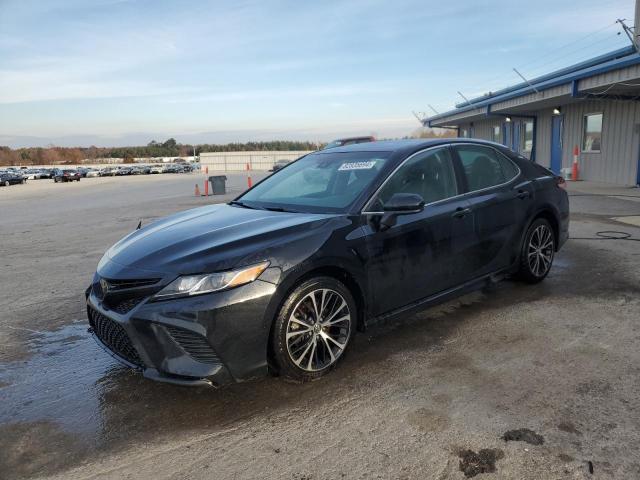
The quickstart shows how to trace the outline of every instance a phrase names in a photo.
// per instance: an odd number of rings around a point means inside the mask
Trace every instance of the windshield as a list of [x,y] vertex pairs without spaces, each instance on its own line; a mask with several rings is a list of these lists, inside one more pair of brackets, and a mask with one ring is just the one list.
[[389,156],[391,152],[351,152],[347,153],[313,153],[302,158],[273,174],[237,200],[248,206],[256,208],[276,208],[291,211],[315,213],[344,213],[363,190],[369,186],[376,177]]

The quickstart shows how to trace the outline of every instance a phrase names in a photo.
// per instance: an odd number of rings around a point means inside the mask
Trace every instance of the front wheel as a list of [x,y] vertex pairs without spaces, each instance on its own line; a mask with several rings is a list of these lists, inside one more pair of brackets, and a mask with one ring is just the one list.
[[10,183],[7,179],[4,183],[4,186],[8,187],[9,185],[10,187]]
[[551,268],[553,262],[555,250],[555,237],[553,229],[547,219],[539,218],[530,225],[525,236],[521,253],[520,264],[518,275],[519,278],[528,283],[537,283],[543,280],[548,274]]
[[352,295],[342,283],[332,277],[317,277],[306,281],[293,290],[286,299],[275,322],[272,338],[272,348],[274,360],[279,374],[288,379],[298,381],[308,381],[321,377],[334,368],[342,357],[353,335],[357,320],[357,307]]

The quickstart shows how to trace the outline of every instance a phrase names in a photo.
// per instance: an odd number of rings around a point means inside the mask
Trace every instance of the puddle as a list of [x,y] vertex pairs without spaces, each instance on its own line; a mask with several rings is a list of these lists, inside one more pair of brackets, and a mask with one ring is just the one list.
[[[244,428],[266,419],[272,424],[289,422],[291,416],[307,409],[310,401],[317,406],[355,391],[363,395],[374,395],[378,389],[377,376],[386,378],[391,372],[385,371],[386,359],[415,350],[425,351],[449,341],[461,322],[475,313],[471,305],[480,304],[484,295],[476,293],[403,321],[379,325],[356,337],[351,354],[341,365],[339,374],[327,376],[322,382],[294,385],[270,377],[217,389],[181,387],[149,381],[134,371],[122,366],[100,348],[87,331],[87,323],[81,320],[50,332],[32,332],[23,345],[27,356],[22,359],[0,364],[0,391],[3,407],[0,411],[0,471],[11,472],[13,479],[50,474],[121,451],[131,445],[188,439],[195,435],[219,431],[230,426]],[[419,429],[431,424],[427,410],[417,412],[415,420]],[[440,428],[446,428],[447,420],[443,417]],[[376,365],[376,375],[371,374],[372,365]]]
[[[102,353],[95,350],[96,344],[87,332],[87,325],[80,321],[51,332],[34,333],[25,347],[35,354],[26,361],[19,361],[0,364],[0,382],[6,385],[0,390],[4,399],[5,408],[0,411],[0,424],[19,423],[37,419],[41,421],[53,420],[68,430],[92,435],[96,433],[95,415],[99,407],[99,400],[102,387],[100,381],[103,378],[127,373],[125,369],[110,362],[105,362]],[[81,390],[84,394],[78,395]]]

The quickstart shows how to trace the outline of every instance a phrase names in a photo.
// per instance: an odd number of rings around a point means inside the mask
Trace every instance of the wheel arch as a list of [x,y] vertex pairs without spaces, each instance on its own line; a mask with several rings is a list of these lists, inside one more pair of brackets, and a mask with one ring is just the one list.
[[532,217],[524,233],[529,229],[530,225],[538,219],[542,218],[547,220],[551,225],[554,235],[555,250],[557,251],[559,247],[560,223],[558,217],[558,215],[551,206],[547,205],[538,210]]
[[276,318],[283,304],[291,293],[299,284],[312,278],[322,276],[334,278],[344,284],[346,288],[350,291],[356,303],[358,314],[356,329],[360,331],[364,330],[367,307],[366,296],[362,280],[359,280],[356,274],[344,265],[336,263],[325,263],[327,264],[311,265],[303,269],[299,269],[294,273],[290,273],[282,282],[278,287],[278,293],[274,296],[274,300],[267,310],[267,320],[269,329],[267,354],[269,364],[271,364],[273,356],[272,345],[272,337]]

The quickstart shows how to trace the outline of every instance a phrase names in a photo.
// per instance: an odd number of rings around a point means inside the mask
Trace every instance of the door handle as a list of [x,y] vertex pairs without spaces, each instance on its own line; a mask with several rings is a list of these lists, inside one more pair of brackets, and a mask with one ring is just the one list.
[[525,199],[530,197],[531,195],[529,191],[523,190],[518,190],[517,197],[517,198],[521,199]]
[[466,208],[458,207],[454,213],[453,212],[452,217],[457,218],[463,218],[472,212],[470,208]]

